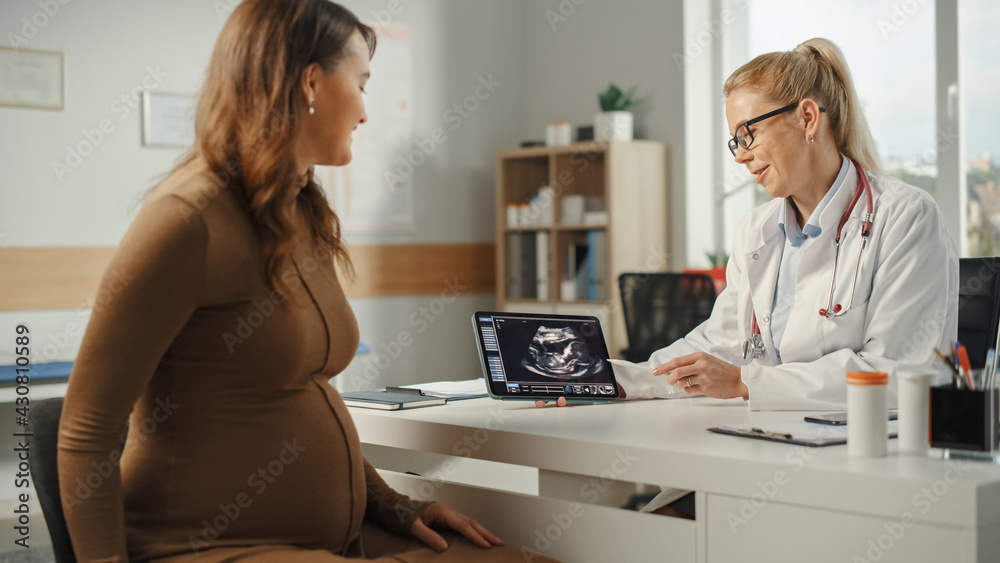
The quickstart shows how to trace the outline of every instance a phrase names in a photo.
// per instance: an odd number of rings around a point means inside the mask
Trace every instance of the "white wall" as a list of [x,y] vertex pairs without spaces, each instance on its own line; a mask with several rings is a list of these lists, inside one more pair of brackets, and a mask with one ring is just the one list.
[[[67,61],[67,94],[65,111],[57,111],[0,107],[0,232],[5,232],[4,246],[92,246],[117,244],[132,218],[130,206],[181,153],[174,149],[145,149],[140,146],[141,111],[137,102],[131,99],[133,88],[141,88],[144,79],[158,91],[193,93],[197,88],[222,22],[208,1],[186,0],[172,2],[109,0],[83,2],[73,0],[60,8],[27,44],[26,48],[63,51]],[[22,34],[25,18],[45,21],[46,15],[35,1],[20,0],[0,2],[0,39],[8,46],[8,33]],[[67,163],[67,146],[91,151],[71,172],[59,177],[52,170],[53,162]],[[94,133],[89,141],[83,132],[98,129],[104,118],[114,127],[110,134]]]
[[[348,243],[449,243],[486,242],[494,240],[494,154],[499,150],[515,146],[520,136],[523,91],[521,33],[522,3],[492,0],[403,1],[390,23],[410,25],[413,36],[414,62],[414,139],[426,139],[438,126],[447,132],[447,140],[414,172],[415,230],[409,233],[348,236]],[[465,379],[482,376],[470,322],[472,312],[496,307],[493,295],[461,295],[456,299],[438,294],[424,296],[353,299],[352,304],[359,319],[362,341],[373,348],[373,354],[359,356],[335,381],[340,389],[370,388],[441,379]],[[456,130],[443,114],[475,92],[481,77],[501,83]],[[390,0],[365,1],[353,0],[344,3],[362,18],[372,21],[389,13]],[[413,345],[400,349],[398,358],[391,357],[401,331],[412,337]],[[442,278],[441,292],[447,290]]]
[[[68,62],[67,105],[63,112],[0,107],[0,195],[0,244],[7,246],[104,246],[117,244],[135,214],[140,196],[168,171],[181,154],[181,150],[141,147],[140,111],[119,100],[145,79],[148,67],[158,74],[146,82],[158,91],[196,93],[216,38],[234,1],[72,0],[51,17],[35,16],[40,9],[34,1],[0,2],[0,32],[22,34],[23,18],[48,19],[24,47],[64,51]],[[521,86],[519,35],[522,7],[518,2],[402,1],[400,10],[388,11],[391,2],[354,1],[345,4],[363,19],[410,26],[414,41],[414,138],[424,138],[436,127],[445,127],[449,138],[414,174],[416,222],[413,232],[389,235],[348,236],[348,244],[483,242],[493,240],[493,154],[514,144],[520,138]],[[368,386],[402,383],[426,378],[475,377],[479,372],[468,318],[474,310],[491,308],[495,300],[491,295],[462,295],[441,311],[432,296],[353,300],[364,342],[377,350],[397,337],[400,330],[411,330],[415,342],[375,378],[362,380]],[[35,326],[48,350],[58,354],[47,359],[73,359],[79,347],[79,330],[67,340],[67,330],[86,321],[86,310],[0,313],[0,330],[25,321]],[[444,112],[474,92],[479,76],[490,77],[501,85],[456,130],[444,121]],[[66,163],[66,146],[97,145],[72,171],[59,177],[52,171],[52,161]],[[109,119],[115,130],[93,144],[82,131],[98,128],[102,119]],[[367,366],[362,355],[345,375],[360,375]],[[421,307],[432,306],[438,314],[421,315]],[[449,347],[455,354],[440,353]]]
[[639,85],[637,95],[645,101],[635,112],[635,137],[665,142],[669,147],[668,166],[669,212],[664,220],[669,222],[670,269],[679,270],[685,265],[684,114],[684,76],[673,61],[674,55],[683,51],[683,0],[544,0],[526,2],[523,22],[525,95],[524,102],[524,134],[527,138],[544,139],[546,121],[569,120],[574,127],[592,124],[594,112],[599,111],[597,93],[613,82],[623,89]]
[[[195,93],[223,20],[210,3],[196,0],[169,2],[112,0],[53,2],[59,10],[50,16],[34,0],[0,2],[0,41],[9,46],[14,34],[28,41],[22,48],[62,51],[66,58],[66,103],[63,111],[0,107],[0,244],[9,247],[59,246],[116,246],[134,216],[139,199],[180,156],[180,149],[141,148],[141,109],[132,92],[147,86],[157,91]],[[0,334],[13,334],[14,324],[28,322],[42,338],[36,341],[36,360],[68,360],[75,357],[89,312],[88,308],[59,311],[0,313]],[[11,349],[0,349],[0,363],[12,363]],[[79,161],[67,159],[68,150],[85,153]],[[70,167],[71,172],[54,173],[54,162]],[[99,132],[103,119],[106,132]]]
[[[681,0],[521,0],[403,0],[392,14],[392,0],[349,0],[344,3],[364,20],[410,26],[414,55],[414,138],[426,138],[435,127],[444,127],[449,137],[414,173],[415,226],[412,232],[377,235],[347,235],[348,244],[464,243],[494,240],[493,181],[495,152],[527,138],[544,138],[544,122],[558,118],[588,125],[597,106],[596,92],[612,80],[624,86],[638,83],[646,104],[637,111],[637,135],[670,144],[671,236],[672,268],[683,266],[684,222],[683,77],[669,57],[682,49]],[[117,244],[134,216],[141,195],[158,181],[181,155],[180,149],[142,148],[140,112],[120,99],[145,80],[159,91],[196,93],[216,38],[234,0],[90,0],[66,0],[54,16],[40,16],[37,0],[0,1],[0,40],[7,44],[8,33],[22,34],[23,18],[47,20],[25,47],[65,51],[68,65],[67,104],[64,112],[0,107],[0,244],[7,246],[105,246]],[[437,295],[352,300],[365,344],[383,351],[405,330],[415,341],[382,369],[370,369],[378,355],[360,356],[339,379],[341,388],[376,387],[422,380],[473,377],[480,375],[469,319],[472,311],[494,307],[493,295],[462,295],[446,303]],[[48,360],[73,359],[79,346],[79,329],[67,339],[68,330],[86,320],[86,309],[61,311],[0,313],[0,335],[18,322],[33,323],[51,353]],[[444,113],[473,93],[482,76],[501,84],[456,130],[445,120]],[[66,163],[67,146],[86,149],[88,144],[96,145],[71,172],[58,178],[51,163]],[[108,119],[115,129],[93,144],[84,132],[98,128],[102,119]],[[568,5],[576,10],[552,29],[545,12],[566,10]],[[12,358],[0,351],[0,364]]]

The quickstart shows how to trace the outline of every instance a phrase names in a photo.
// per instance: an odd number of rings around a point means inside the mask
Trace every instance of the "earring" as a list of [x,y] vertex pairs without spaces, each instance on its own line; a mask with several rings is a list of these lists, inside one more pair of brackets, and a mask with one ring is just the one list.
[[310,115],[313,115],[315,112],[315,110],[313,106],[314,100],[312,99],[310,99],[309,105],[309,109],[308,111]]
[[812,146],[814,143],[814,137],[810,135],[806,135],[806,141],[807,145]]

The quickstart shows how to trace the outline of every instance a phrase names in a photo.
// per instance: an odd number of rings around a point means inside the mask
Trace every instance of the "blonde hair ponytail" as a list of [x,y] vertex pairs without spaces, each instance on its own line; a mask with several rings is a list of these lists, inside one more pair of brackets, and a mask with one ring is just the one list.
[[881,162],[869,126],[864,116],[851,75],[841,50],[831,41],[820,38],[813,38],[802,43],[791,51],[770,53],[758,56],[735,71],[726,81],[723,87],[723,95],[728,98],[732,91],[743,88],[763,94],[782,104],[791,103],[809,96],[826,109],[837,149],[849,158],[856,160],[867,170],[880,170]]

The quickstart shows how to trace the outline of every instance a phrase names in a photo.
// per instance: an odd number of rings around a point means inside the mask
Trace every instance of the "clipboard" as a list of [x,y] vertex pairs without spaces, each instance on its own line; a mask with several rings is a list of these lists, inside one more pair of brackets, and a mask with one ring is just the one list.
[[[805,422],[789,422],[763,425],[735,424],[728,424],[706,429],[712,432],[723,434],[778,442],[813,447],[822,447],[836,445],[842,445],[847,443],[848,430],[847,426],[835,426],[809,423]],[[887,438],[896,438],[898,434],[898,421],[889,421]]]

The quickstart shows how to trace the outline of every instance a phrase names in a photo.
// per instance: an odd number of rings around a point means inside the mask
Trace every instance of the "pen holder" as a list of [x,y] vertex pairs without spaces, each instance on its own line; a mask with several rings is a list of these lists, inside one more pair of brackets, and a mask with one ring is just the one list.
[[978,390],[959,389],[949,386],[930,387],[930,447],[952,450],[966,450],[982,452],[993,452],[997,450],[997,440],[1000,433],[998,426],[998,389]]

